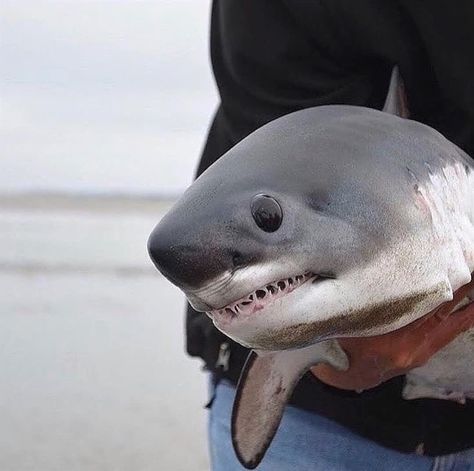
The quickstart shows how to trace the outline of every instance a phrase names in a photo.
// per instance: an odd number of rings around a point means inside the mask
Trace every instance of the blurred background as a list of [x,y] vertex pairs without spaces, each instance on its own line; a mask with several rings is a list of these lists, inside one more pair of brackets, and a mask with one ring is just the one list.
[[106,1],[48,1],[0,0],[0,145],[2,161],[0,187],[0,471],[147,470],[207,470],[206,422],[207,380],[198,361],[185,357],[183,332],[184,300],[180,293],[154,270],[145,253],[148,234],[173,201],[190,184],[217,99],[208,58],[209,2],[204,0]]

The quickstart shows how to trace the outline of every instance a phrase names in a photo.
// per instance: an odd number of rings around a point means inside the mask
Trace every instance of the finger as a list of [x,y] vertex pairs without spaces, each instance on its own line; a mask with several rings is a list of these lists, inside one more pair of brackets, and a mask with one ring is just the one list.
[[474,301],[471,301],[470,303],[458,309],[451,314],[451,318],[453,322],[458,322],[462,324],[463,322],[468,328],[474,326]]
[[428,325],[434,325],[438,322],[442,322],[448,318],[456,307],[465,299],[474,288],[474,279],[470,283],[463,286],[456,291],[453,295],[453,299],[442,304],[432,311],[414,323],[412,325],[416,327],[423,324],[428,323]]
[[434,353],[448,344],[458,336],[469,329],[474,327],[474,303],[472,303],[455,312],[447,319],[435,329],[428,333],[428,342],[418,350],[419,355],[424,348],[425,351],[424,356],[430,357]]

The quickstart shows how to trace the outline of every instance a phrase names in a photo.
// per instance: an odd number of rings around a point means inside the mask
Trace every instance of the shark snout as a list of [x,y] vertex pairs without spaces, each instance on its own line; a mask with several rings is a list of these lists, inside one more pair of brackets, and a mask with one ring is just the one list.
[[161,221],[152,232],[148,241],[148,252],[154,264],[159,271],[172,282],[186,292],[193,292],[200,289],[211,281],[233,272],[237,268],[254,257],[247,251],[240,250],[224,240],[217,240],[214,232],[211,228],[205,231],[194,228],[184,228],[169,224],[165,221]]

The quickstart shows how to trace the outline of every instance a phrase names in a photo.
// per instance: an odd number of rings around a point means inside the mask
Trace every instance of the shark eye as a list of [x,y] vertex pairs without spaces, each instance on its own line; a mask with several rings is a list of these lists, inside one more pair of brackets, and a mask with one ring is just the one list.
[[253,197],[251,204],[251,209],[252,215],[258,227],[266,232],[274,232],[280,227],[283,215],[281,207],[277,201],[272,197],[267,195],[260,194]]

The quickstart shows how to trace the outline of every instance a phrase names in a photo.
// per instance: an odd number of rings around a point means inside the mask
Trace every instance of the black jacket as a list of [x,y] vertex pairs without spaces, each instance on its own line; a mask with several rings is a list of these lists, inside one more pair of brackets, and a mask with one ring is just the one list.
[[[268,122],[298,109],[327,104],[348,104],[382,108],[392,67],[398,64],[405,83],[412,118],[434,127],[470,154],[474,156],[474,2],[470,0],[444,1],[394,0],[215,0],[212,9],[211,42],[212,62],[221,102],[211,126],[198,171],[198,175],[230,148],[253,131]],[[362,394],[346,392],[327,386],[307,374],[300,382],[292,398],[293,404],[333,419],[362,435],[394,449],[409,452],[422,449],[428,455],[439,455],[474,447],[474,400],[461,405],[452,402],[428,399],[407,401],[401,398],[404,377],[396,378]],[[189,354],[203,358],[208,368],[214,370],[220,345],[225,341],[231,345],[230,369],[224,374],[233,381],[237,380],[248,351],[229,340],[215,329],[208,318],[189,307],[187,317],[187,349]]]

